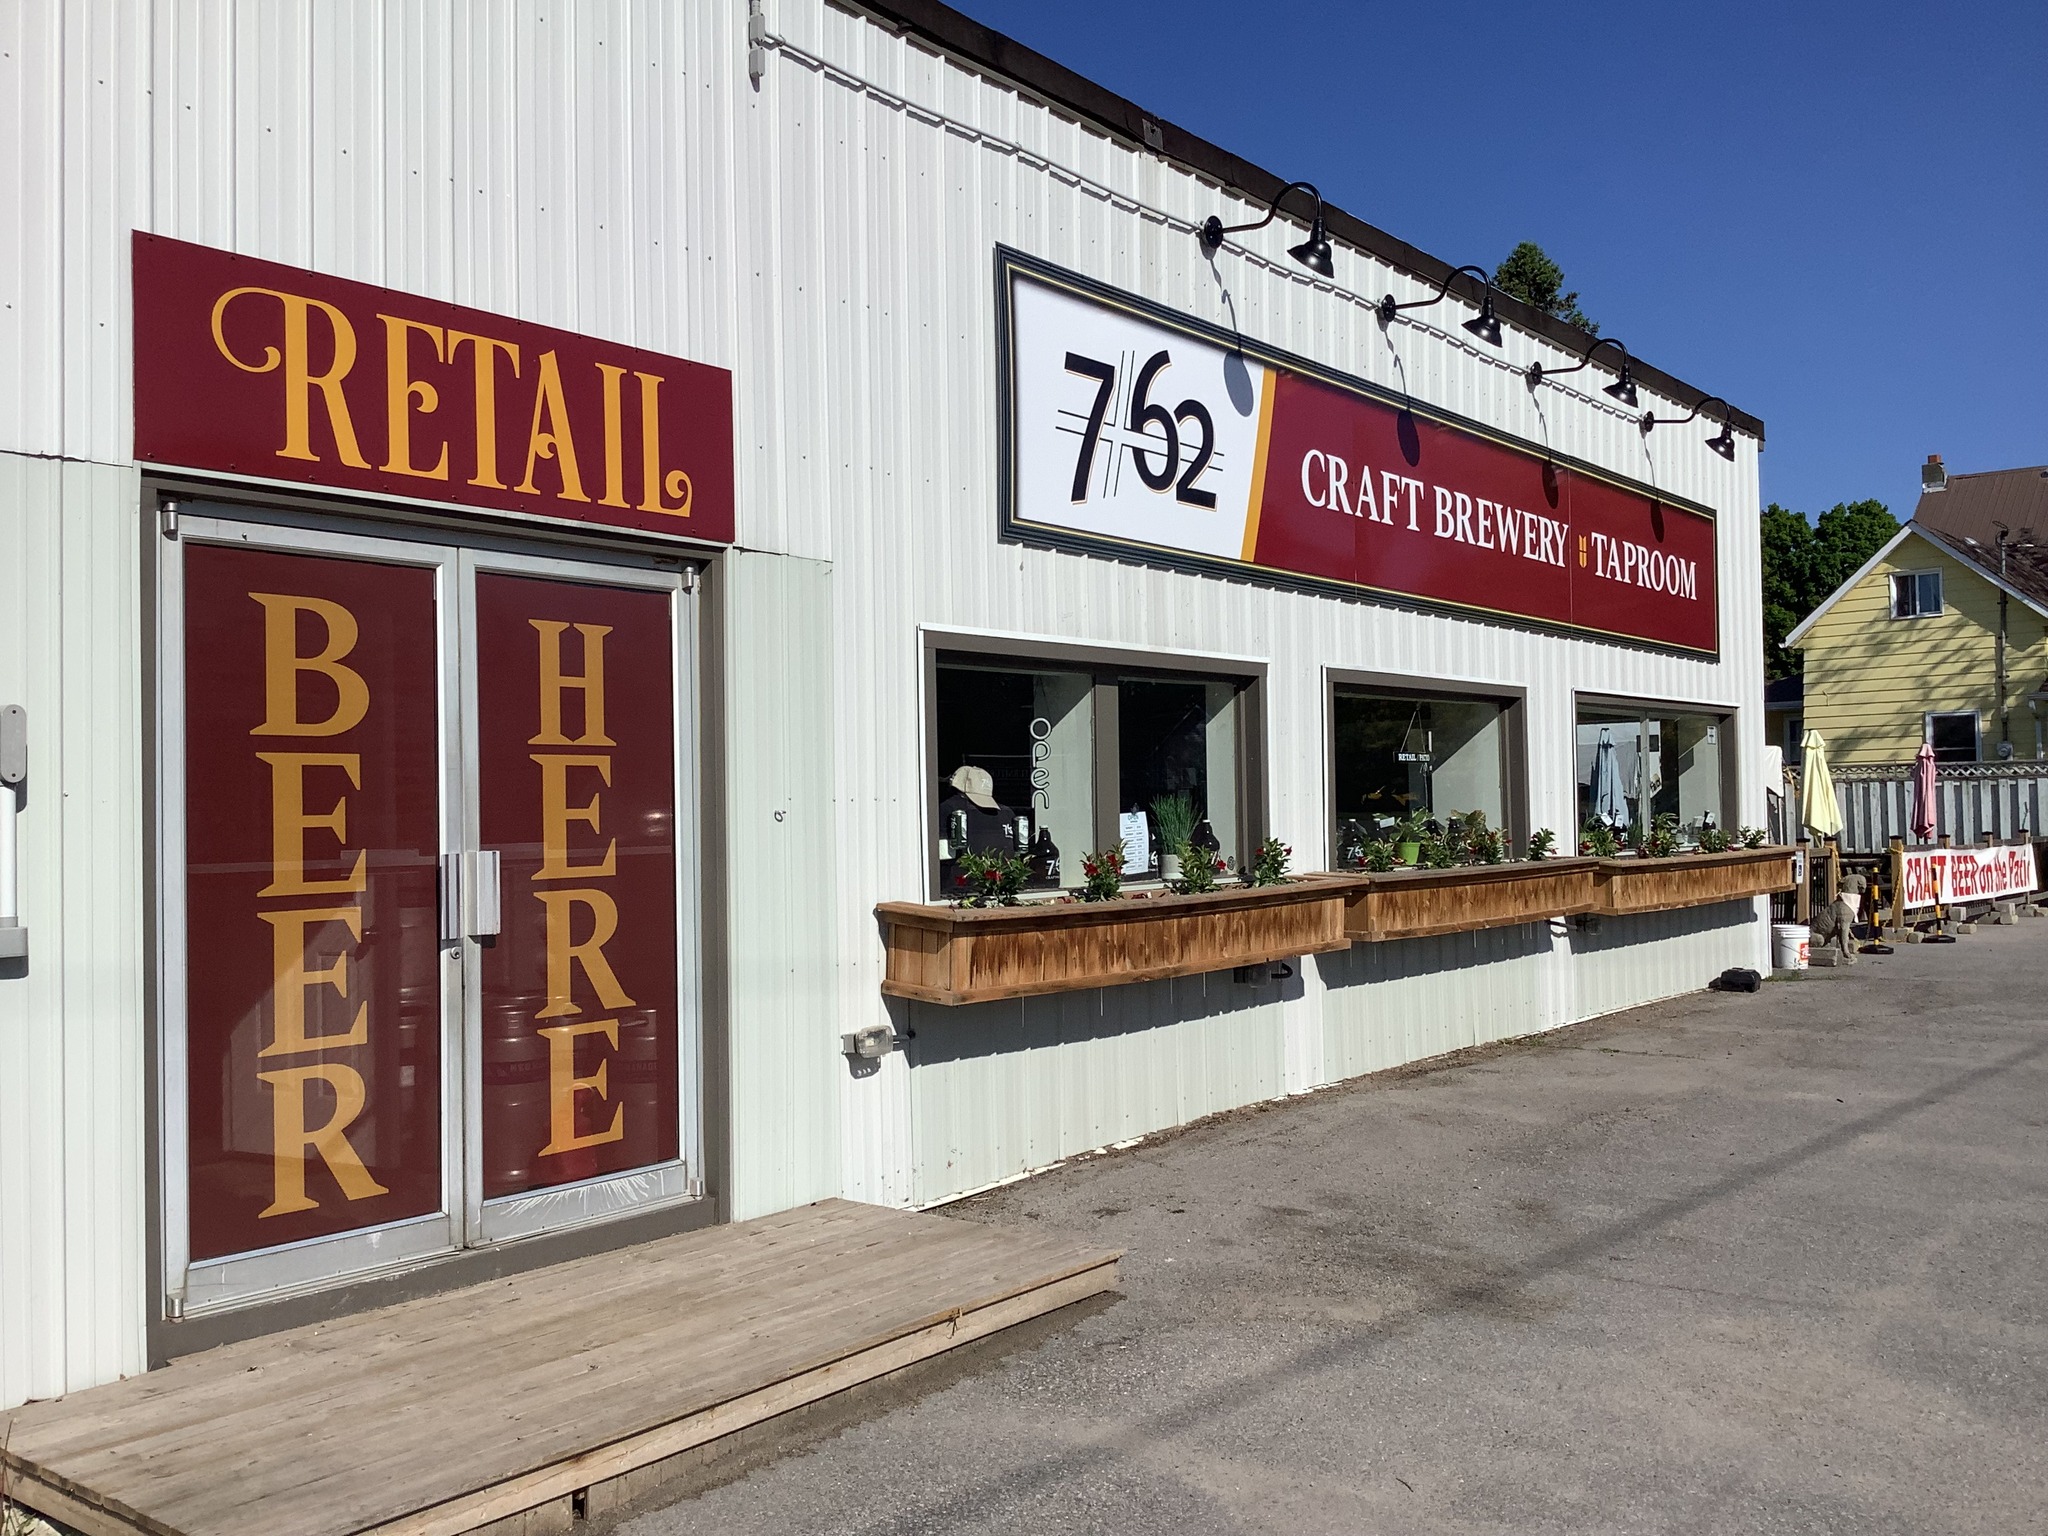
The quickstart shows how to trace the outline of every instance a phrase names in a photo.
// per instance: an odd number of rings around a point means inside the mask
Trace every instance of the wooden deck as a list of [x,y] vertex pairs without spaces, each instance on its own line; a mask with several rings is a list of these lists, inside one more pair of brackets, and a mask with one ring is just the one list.
[[491,1527],[523,1533],[565,1529],[590,1505],[588,1494],[737,1431],[1115,1286],[1118,1255],[1038,1235],[830,1200],[761,1220],[709,1229],[195,1355],[152,1373],[1,1415],[11,1497],[91,1536],[447,1536]]

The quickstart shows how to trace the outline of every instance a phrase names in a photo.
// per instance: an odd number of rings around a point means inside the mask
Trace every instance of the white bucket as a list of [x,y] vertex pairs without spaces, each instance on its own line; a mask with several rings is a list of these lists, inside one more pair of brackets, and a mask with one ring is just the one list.
[[1773,942],[1773,967],[1779,970],[1799,970],[1809,968],[1810,929],[1806,925],[1792,924],[1774,924],[1772,928]]

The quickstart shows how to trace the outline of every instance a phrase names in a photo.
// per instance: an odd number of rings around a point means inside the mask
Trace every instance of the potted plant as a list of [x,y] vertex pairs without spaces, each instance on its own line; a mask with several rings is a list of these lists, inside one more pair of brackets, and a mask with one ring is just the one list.
[[1014,906],[1019,904],[1020,894],[1029,878],[1029,863],[1022,854],[1007,848],[996,848],[983,853],[963,848],[956,863],[956,882],[963,890],[958,903],[963,907]]
[[1555,833],[1549,828],[1540,828],[1531,834],[1528,841],[1526,859],[1531,862],[1540,862],[1556,857],[1555,847],[1556,841]]
[[1124,844],[1120,840],[1104,850],[1083,855],[1082,866],[1086,883],[1078,898],[1084,902],[1101,902],[1120,898],[1125,860]]
[[1600,858],[1613,858],[1619,855],[1620,847],[1614,827],[1601,817],[1589,817],[1581,829],[1580,852],[1584,855]]
[[1410,810],[1399,817],[1395,824],[1394,835],[1397,857],[1400,863],[1413,867],[1419,864],[1425,817],[1421,812]]
[[1284,884],[1288,878],[1288,870],[1292,849],[1276,837],[1268,837],[1260,845],[1242,876],[1242,884],[1254,888]]
[[1159,830],[1161,879],[1169,884],[1182,878],[1198,816],[1192,797],[1183,790],[1155,798],[1150,805]]

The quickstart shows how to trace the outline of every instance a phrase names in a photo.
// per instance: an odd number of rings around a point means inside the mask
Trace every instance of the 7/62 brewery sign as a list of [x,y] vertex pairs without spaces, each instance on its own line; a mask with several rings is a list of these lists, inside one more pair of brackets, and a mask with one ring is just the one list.
[[1710,655],[1718,653],[1717,527],[1707,510],[1508,440],[1470,422],[1389,396],[1372,387],[1004,250],[998,252],[999,329],[1004,361],[1003,534],[1016,539],[1159,556],[1177,565],[1267,573],[1298,585],[1387,595]]

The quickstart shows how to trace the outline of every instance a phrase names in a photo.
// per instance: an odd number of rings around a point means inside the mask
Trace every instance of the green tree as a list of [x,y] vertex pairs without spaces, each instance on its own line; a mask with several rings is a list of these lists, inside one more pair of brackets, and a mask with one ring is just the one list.
[[1784,638],[1815,606],[1809,599],[1814,561],[1814,528],[1803,516],[1772,503],[1762,513],[1760,523],[1763,630],[1767,678],[1777,679],[1803,671],[1802,657],[1784,647]]
[[1896,535],[1899,525],[1886,506],[1874,499],[1834,505],[1811,524],[1801,515],[1773,503],[1763,511],[1760,522],[1764,651],[1768,678],[1779,678],[1803,671],[1803,656],[1784,647],[1784,637]]
[[1600,327],[1579,309],[1577,291],[1564,292],[1565,277],[1561,267],[1535,242],[1523,241],[1496,267],[1492,280],[1495,288],[1533,307],[1597,335]]
[[1816,565],[1814,576],[1817,586],[1814,607],[1824,600],[1896,535],[1900,524],[1881,501],[1870,499],[1849,503],[1839,503],[1818,517],[1815,530]]

